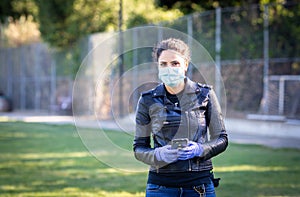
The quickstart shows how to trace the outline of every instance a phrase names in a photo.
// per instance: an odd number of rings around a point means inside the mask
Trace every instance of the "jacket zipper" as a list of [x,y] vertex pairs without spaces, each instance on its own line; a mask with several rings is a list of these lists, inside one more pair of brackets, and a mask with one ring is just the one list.
[[[189,123],[190,125],[189,120],[189,112],[188,111],[184,112],[186,113],[187,123],[188,138],[190,141],[190,126]],[[189,171],[193,170],[191,168],[191,160],[187,160],[189,161]]]
[[166,125],[173,125],[173,124],[177,125],[178,123],[178,125],[182,122],[178,121],[164,121],[163,124]]

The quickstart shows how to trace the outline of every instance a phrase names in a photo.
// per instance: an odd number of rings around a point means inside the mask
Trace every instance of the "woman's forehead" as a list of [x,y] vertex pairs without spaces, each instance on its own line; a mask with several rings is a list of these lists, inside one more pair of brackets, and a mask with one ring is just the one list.
[[168,49],[163,51],[162,52],[159,58],[159,61],[163,61],[178,60],[184,60],[184,57],[179,52],[172,50]]

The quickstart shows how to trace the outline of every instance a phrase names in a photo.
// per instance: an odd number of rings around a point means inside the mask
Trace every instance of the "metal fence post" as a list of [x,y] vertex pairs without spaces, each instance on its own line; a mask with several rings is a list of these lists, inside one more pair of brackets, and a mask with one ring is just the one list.
[[133,77],[132,81],[133,93],[135,95],[132,95],[132,109],[135,110],[135,107],[138,101],[139,97],[139,95],[137,91],[138,83],[137,85],[137,80],[133,80],[136,79],[138,79],[139,74],[138,71],[137,66],[138,68],[138,53],[137,49],[138,43],[137,44],[138,38],[137,40],[138,35],[137,34],[137,30],[135,29],[134,28],[132,36],[133,48],[133,60],[132,58],[133,66],[132,64],[133,72]]
[[40,56],[38,55],[33,55],[40,52],[40,46],[39,44],[35,44],[33,50],[34,54],[32,54],[33,58],[34,61],[33,61],[35,72],[34,78],[35,96],[34,105],[35,111],[41,110],[41,79],[42,75],[41,70],[39,64],[40,61],[39,60]]
[[123,80],[122,76],[124,72],[124,64],[123,47],[123,33],[122,29],[123,21],[123,1],[121,0],[119,0],[119,28],[118,26],[119,30],[119,79],[120,83],[119,88],[119,113],[120,117],[122,117],[124,116],[124,112],[123,95]]
[[263,13],[264,27],[263,37],[264,45],[263,53],[264,59],[263,80],[263,112],[264,114],[268,114],[269,112],[269,108],[268,104],[269,98],[268,92],[269,86],[269,81],[268,77],[269,73],[269,28],[268,30],[269,22],[269,15],[268,4],[264,5],[264,15]]
[[20,109],[23,110],[26,108],[26,76],[25,67],[27,64],[27,60],[26,62],[24,56],[23,51],[24,47],[21,47],[20,50],[17,50],[17,55],[18,63],[20,66],[20,82],[19,80],[20,86],[19,85],[20,89]]
[[[193,29],[193,17],[194,16],[190,15],[187,18],[187,34],[189,35],[188,38],[188,45],[190,48],[191,49],[192,49],[192,45]],[[189,66],[187,73],[188,77],[192,78],[193,71],[192,67]],[[192,50],[190,50],[190,54],[192,57]]]
[[[7,69],[7,87],[6,85],[7,91],[6,89],[7,93],[5,93],[9,96],[12,101],[13,101],[14,92],[13,91],[13,68],[14,64],[12,63],[13,61],[12,62],[12,57],[7,54],[5,54],[7,59],[4,60],[6,60],[4,64],[2,65],[6,65]],[[12,49],[9,49],[5,52],[8,53],[10,51],[12,51]]]
[[285,89],[284,88],[285,80],[284,76],[281,76],[279,80],[279,107],[278,105],[279,110],[278,111],[279,115],[283,115],[284,113],[284,93]]
[[55,52],[53,53],[52,51],[52,57],[55,57],[53,58],[52,58],[51,69],[50,86],[51,97],[50,100],[50,110],[53,114],[55,112],[56,94],[56,64]]
[[221,92],[221,78],[220,80],[221,74],[221,54],[220,56],[221,48],[221,8],[219,7],[217,8],[216,9],[216,24],[215,43],[215,48],[216,52],[215,59],[216,66],[215,75],[215,88],[216,94],[220,102],[221,103],[222,103]]

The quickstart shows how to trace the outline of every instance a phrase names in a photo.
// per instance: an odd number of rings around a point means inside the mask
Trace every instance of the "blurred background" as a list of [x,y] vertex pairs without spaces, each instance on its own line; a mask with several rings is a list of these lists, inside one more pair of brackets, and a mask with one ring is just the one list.
[[[47,1],[37,0],[1,0],[0,7],[0,111],[4,112],[15,111],[27,111],[42,112],[59,115],[72,115],[72,90],[76,74],[82,62],[88,53],[103,41],[116,33],[135,27],[150,25],[172,28],[191,36],[204,46],[214,60],[221,74],[226,93],[226,98],[218,98],[227,105],[226,117],[241,118],[258,118],[262,117],[272,120],[300,120],[300,114],[300,5],[298,0],[207,1],[195,0],[180,1],[138,0],[123,0],[118,1],[108,0],[70,0],[66,1],[54,0]],[[123,54],[120,61],[112,61],[110,79],[116,79],[134,66],[152,61],[151,48],[133,49]],[[108,87],[100,94],[101,102],[92,107],[101,119],[112,119],[111,92]],[[139,92],[150,87],[138,88],[138,94],[133,95],[130,102],[122,98],[122,94],[114,94],[120,105],[127,108],[130,103],[130,112],[134,112]],[[130,81],[123,80],[121,85],[124,92],[137,88],[133,76]],[[139,35],[133,32],[132,40],[122,40],[122,45],[140,45],[136,42]],[[92,102],[94,91],[86,92],[87,98],[86,105]],[[153,74],[154,70],[140,70],[143,76]],[[122,115],[122,106],[115,111]],[[120,48],[120,43],[111,47]],[[92,90],[96,84],[89,84]]]

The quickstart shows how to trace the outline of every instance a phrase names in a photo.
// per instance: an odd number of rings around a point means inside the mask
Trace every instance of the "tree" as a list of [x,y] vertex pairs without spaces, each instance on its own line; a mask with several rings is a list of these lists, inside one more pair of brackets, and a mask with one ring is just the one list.
[[[59,48],[67,48],[71,46],[84,36],[92,33],[108,31],[114,31],[118,30],[118,18],[119,4],[114,0],[46,0],[2,0],[0,3],[0,19],[3,23],[8,21],[8,18],[12,19],[8,23],[16,21],[22,16],[32,16],[34,21],[38,23],[42,38],[52,46]],[[140,25],[151,23],[156,23],[163,20],[173,20],[183,15],[178,9],[166,10],[154,7],[154,0],[128,0],[123,2],[124,6],[124,16],[123,29]]]
[[126,0],[128,1],[124,2],[126,9],[123,11],[125,11],[124,15],[125,23],[126,24],[125,28],[130,28],[136,26],[148,24],[153,24],[158,23],[162,21],[170,21],[175,20],[181,16],[183,16],[183,13],[178,9],[174,9],[166,10],[160,7],[156,7],[155,5],[155,1],[154,0],[148,1],[150,0]]
[[73,6],[74,0],[63,1],[57,0],[45,1],[39,0],[35,0],[38,7],[38,21],[40,25],[40,30],[42,34],[44,40],[55,46],[61,47],[65,45],[69,45],[71,43],[75,41],[74,36],[68,32],[69,18],[73,11]]
[[248,1],[234,0],[236,1],[228,0],[219,1],[209,0],[210,1],[204,0],[156,0],[155,3],[157,7],[162,7],[168,10],[171,9],[179,9],[185,14],[189,14],[189,13],[202,11],[214,9],[217,7],[226,7],[239,6],[243,6],[260,3],[259,2],[259,0],[252,0]]
[[34,0],[1,0],[0,3],[0,22],[3,23],[7,22],[7,18],[10,17],[14,20],[18,19],[22,16],[23,16],[27,17],[31,15],[33,16],[35,15],[37,11],[37,7],[35,5]]
[[0,3],[0,45],[3,46],[12,47],[39,41],[40,39],[40,33],[35,18],[37,12],[37,8],[33,0],[2,0]]

